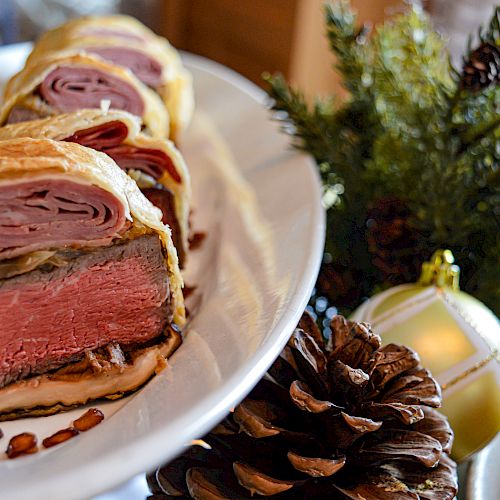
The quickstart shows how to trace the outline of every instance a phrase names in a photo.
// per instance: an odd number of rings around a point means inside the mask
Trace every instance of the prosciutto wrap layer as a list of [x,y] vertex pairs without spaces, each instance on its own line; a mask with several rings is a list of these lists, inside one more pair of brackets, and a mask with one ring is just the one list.
[[26,65],[31,65],[51,54],[62,52],[75,54],[84,51],[89,54],[96,55],[109,62],[127,68],[140,80],[159,94],[168,110],[170,117],[170,138],[177,141],[189,123],[193,112],[194,104],[192,81],[190,73],[184,67],[177,51],[163,38],[158,36],[134,18],[122,15],[87,17],[72,20],[46,33],[37,41]]
[[127,70],[104,61],[100,57],[82,54],[61,53],[34,61],[28,65],[11,79],[6,86],[3,106],[0,112],[0,124],[13,123],[75,111],[84,108],[99,108],[107,107],[126,111],[139,117],[143,122],[146,134],[160,138],[168,137],[169,127],[169,116],[159,96]]
[[79,143],[84,146],[106,153],[124,170],[132,176],[149,199],[163,211],[162,221],[171,227],[173,242],[177,249],[181,266],[184,262],[188,244],[188,222],[191,193],[189,174],[182,156],[171,141],[162,139],[153,139],[140,132],[140,121],[129,113],[111,110],[106,113],[95,108],[43,119],[13,124],[0,128],[0,140],[23,137],[42,138]]
[[77,144],[41,139],[22,138],[0,142],[0,420],[21,415],[46,414],[102,397],[116,397],[139,387],[164,366],[164,357],[172,353],[182,340],[177,330],[185,321],[181,279],[176,252],[167,227],[162,224],[160,211],[145,198],[133,180],[122,171],[108,155]]

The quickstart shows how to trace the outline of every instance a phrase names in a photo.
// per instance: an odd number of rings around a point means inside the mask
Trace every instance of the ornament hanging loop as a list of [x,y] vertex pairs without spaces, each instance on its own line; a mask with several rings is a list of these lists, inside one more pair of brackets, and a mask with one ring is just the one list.
[[459,290],[459,280],[460,268],[454,264],[454,256],[450,250],[441,250],[441,249],[434,252],[430,261],[423,263],[420,277],[418,281],[419,285],[427,286],[434,285],[441,288],[447,287],[455,290]]

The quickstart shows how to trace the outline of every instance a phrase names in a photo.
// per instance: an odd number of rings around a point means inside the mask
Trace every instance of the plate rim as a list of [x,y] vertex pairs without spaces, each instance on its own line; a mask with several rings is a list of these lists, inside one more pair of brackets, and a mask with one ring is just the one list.
[[465,474],[463,487],[466,500],[484,500],[485,496],[485,488],[488,488],[488,484],[485,484],[485,476],[487,477],[488,473],[491,473],[490,466],[492,462],[491,455],[499,454],[498,450],[500,450],[500,433],[498,433],[489,443],[468,462],[468,466]]
[[[321,183],[317,169],[312,158],[298,152],[293,152],[309,167],[303,171],[310,177],[314,191],[311,195],[314,202],[311,206],[313,228],[309,254],[302,271],[302,278],[296,286],[301,293],[296,293],[284,308],[280,317],[256,351],[211,394],[211,400],[218,401],[209,411],[205,412],[202,423],[196,421],[194,417],[200,414],[201,403],[190,408],[178,421],[178,426],[183,428],[183,432],[175,436],[174,442],[181,444],[172,446],[168,450],[154,443],[172,441],[171,429],[163,427],[97,458],[93,461],[82,464],[65,472],[64,477],[55,480],[50,473],[36,485],[36,491],[54,495],[54,498],[87,498],[116,488],[136,475],[149,470],[174,457],[190,439],[204,434],[220,421],[229,410],[247,395],[267,370],[282,349],[306,306],[314,286],[322,259],[325,237],[326,217],[321,202]],[[193,68],[210,74],[227,82],[255,101],[255,105],[266,106],[267,94],[255,84],[233,70],[216,62],[198,55],[182,52],[182,58],[187,63],[188,69]],[[30,41],[0,48],[0,54],[6,50],[21,50],[21,46],[30,46]],[[71,491],[61,486],[61,482],[72,485]],[[106,466],[106,473],[101,469]],[[23,492],[18,492],[21,499]]]

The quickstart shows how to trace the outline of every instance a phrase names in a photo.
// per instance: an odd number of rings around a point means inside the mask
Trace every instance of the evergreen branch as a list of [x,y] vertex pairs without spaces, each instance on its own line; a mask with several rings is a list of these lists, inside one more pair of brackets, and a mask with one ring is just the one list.
[[493,119],[485,123],[481,123],[477,126],[473,128],[469,128],[463,135],[461,139],[461,145],[457,152],[458,156],[462,154],[472,147],[479,143],[480,141],[496,131],[496,129],[500,127],[500,116],[495,116]]
[[356,27],[356,17],[353,11],[350,9],[347,1],[343,0],[333,4],[327,4],[325,7],[325,14],[327,30],[327,34],[332,52],[337,56],[336,68],[344,77],[343,84],[353,95],[359,91],[359,83],[362,79],[367,68],[365,62],[365,58],[367,51],[367,37],[369,30],[368,26],[364,25],[359,28]]
[[[321,101],[309,106],[302,93],[289,87],[282,77],[265,75],[276,118],[285,132],[293,137],[293,146],[310,153],[316,159],[326,193],[333,202],[328,214],[327,248],[334,260],[363,278],[367,292],[394,282],[375,261],[397,259],[407,251],[406,246],[390,248],[390,244],[368,239],[372,208],[398,199],[408,210],[408,220],[418,244],[409,254],[445,246],[455,252],[463,267],[464,290],[477,295],[498,311],[498,287],[490,270],[498,268],[500,244],[496,239],[499,227],[498,212],[498,183],[500,154],[496,147],[500,124],[498,113],[498,87],[492,85],[474,92],[463,86],[463,73],[452,68],[442,39],[433,30],[425,13],[416,8],[379,26],[371,39],[366,40],[366,27],[356,28],[356,18],[346,1],[325,7],[327,33],[332,52],[337,56],[336,65],[351,96],[346,102],[333,107],[332,101]],[[500,8],[496,7],[489,26],[480,33],[491,44],[500,45]],[[474,51],[470,46],[465,64],[472,65],[478,60],[470,57]],[[378,244],[384,244],[383,253],[377,253]],[[399,231],[397,223],[387,231]]]
[[450,129],[451,134],[454,134],[456,127],[453,123],[453,117],[460,102],[462,95],[462,91],[460,83],[461,74],[459,73],[450,65],[452,69],[452,76],[455,82],[455,88],[453,92],[447,98],[447,111],[445,117],[445,124],[451,124]]
[[[490,43],[494,45],[500,46],[500,6],[497,6],[494,10],[486,29],[482,26],[479,27],[477,37],[479,39],[479,43]],[[472,53],[477,49],[477,45],[473,43],[475,37],[469,33],[466,45],[466,49],[462,59],[464,64],[469,60]]]
[[500,45],[500,6],[497,6],[495,9],[491,19],[489,25],[488,29],[486,33],[486,39],[496,45]]
[[293,144],[296,148],[307,151],[314,157],[318,164],[329,163],[332,155],[331,150],[332,146],[331,139],[328,133],[331,102],[316,102],[311,112],[302,93],[293,89],[287,84],[282,75],[272,75],[265,73],[263,78],[269,86],[268,93],[272,100],[272,110],[277,111],[274,118],[283,123],[282,129],[289,135],[293,136],[295,140]]

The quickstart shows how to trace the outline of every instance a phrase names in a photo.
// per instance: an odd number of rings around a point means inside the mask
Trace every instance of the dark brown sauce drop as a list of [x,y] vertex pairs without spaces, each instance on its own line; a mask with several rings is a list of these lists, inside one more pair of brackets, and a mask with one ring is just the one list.
[[6,453],[9,459],[12,459],[22,455],[31,454],[38,452],[37,440],[36,436],[31,433],[25,432],[11,438],[7,449]]
[[55,446],[72,438],[79,434],[79,430],[72,428],[63,429],[58,431],[42,441],[42,443],[45,448],[49,448]]
[[183,293],[184,299],[186,299],[193,294],[193,293],[197,288],[197,286],[191,286],[185,285],[183,289]]
[[104,419],[104,415],[101,411],[96,408],[90,408],[87,412],[73,422],[73,427],[79,431],[84,432],[94,427],[100,423]]
[[[73,422],[73,426],[56,432],[42,441],[42,445],[46,448],[52,447],[62,443],[78,435],[80,432],[84,432],[98,425],[104,419],[104,415],[98,408],[91,408]],[[32,454],[38,452],[37,437],[32,433],[24,432],[15,436],[10,439],[6,453],[9,459],[12,459],[22,455]],[[4,434],[0,428],[0,439]]]
[[206,236],[206,232],[195,232],[190,236],[189,241],[189,249],[191,250],[195,250],[201,247],[202,244]]

